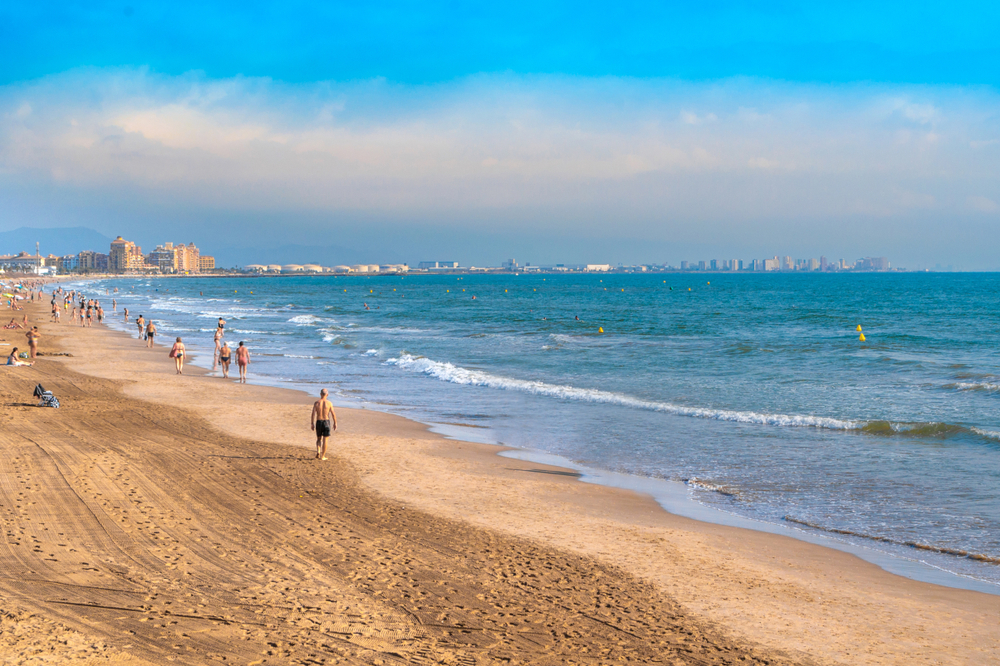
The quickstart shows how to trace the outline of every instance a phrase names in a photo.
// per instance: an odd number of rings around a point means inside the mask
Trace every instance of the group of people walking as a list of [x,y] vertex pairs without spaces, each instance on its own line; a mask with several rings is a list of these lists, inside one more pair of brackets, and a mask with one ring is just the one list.
[[[52,321],[58,324],[61,309],[68,309],[73,304],[73,322],[79,320],[82,326],[91,326],[94,318],[103,323],[104,313],[99,301],[86,299],[76,291],[64,293],[61,287],[52,292]],[[229,378],[230,364],[234,359],[239,370],[239,383],[246,383],[248,367],[250,363],[250,352],[242,340],[233,352],[225,338],[226,321],[220,316],[214,337],[215,349],[213,356],[213,370],[221,365],[223,378]],[[328,391],[324,388],[320,393],[320,398],[313,406],[309,425],[316,435],[316,459],[327,461],[327,449],[329,438],[337,428],[337,418],[333,406],[328,397]],[[13,348],[7,359],[7,366],[31,366],[36,358],[38,342],[41,336],[37,326],[29,326],[26,314],[21,324],[13,320],[4,329],[27,329],[25,333],[29,347],[28,358],[22,359],[17,347]],[[152,348],[158,332],[155,323],[141,315],[135,321],[139,338],[145,341],[148,348]],[[177,374],[183,374],[183,367],[186,354],[186,349],[181,337],[177,337],[168,355],[174,359]],[[123,308],[125,323],[129,321],[128,308]],[[113,309],[117,312],[117,300],[113,299]],[[59,295],[63,296],[61,307],[57,300]],[[75,302],[79,295],[79,305]]]
[[[220,316],[214,338],[215,344],[215,349],[213,353],[213,370],[221,366],[223,378],[229,379],[229,369],[234,355],[225,338],[225,320]],[[241,340],[235,352],[235,359],[239,372],[239,383],[246,383],[248,365],[250,364],[250,352]],[[169,353],[170,357],[174,359],[177,374],[183,374],[183,366],[186,349],[181,337],[177,337]],[[152,346],[152,340],[155,333],[155,326],[150,322],[146,326],[146,331],[148,346]],[[144,316],[140,315],[137,321],[141,331]]]

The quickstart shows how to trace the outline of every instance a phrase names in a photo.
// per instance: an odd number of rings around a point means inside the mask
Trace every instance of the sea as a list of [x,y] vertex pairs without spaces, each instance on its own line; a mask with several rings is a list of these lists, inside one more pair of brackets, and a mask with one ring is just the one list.
[[511,274],[481,275],[384,275],[109,279],[76,285],[105,306],[109,325],[136,334],[121,318],[122,308],[154,320],[165,341],[180,335],[200,365],[211,368],[217,318],[224,317],[229,344],[243,341],[252,353],[251,381],[317,392],[328,386],[337,405],[386,411],[426,423],[449,436],[512,446],[524,455],[640,480],[673,484],[691,504],[814,540],[820,538],[950,575],[1000,594],[1000,274],[940,273],[762,274],[753,273]]

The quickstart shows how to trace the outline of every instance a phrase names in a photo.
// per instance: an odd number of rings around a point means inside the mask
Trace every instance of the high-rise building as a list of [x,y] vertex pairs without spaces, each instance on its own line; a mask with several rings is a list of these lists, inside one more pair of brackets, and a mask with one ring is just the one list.
[[681,270],[685,270],[683,271],[689,270],[689,262],[687,261],[681,261]]
[[206,272],[211,271],[215,269],[215,260],[213,256],[201,255],[199,260],[200,266],[200,272]]
[[820,262],[814,258],[809,259],[809,270],[814,271],[818,270],[820,267]]
[[176,258],[177,270],[181,272],[196,273],[200,272],[200,250],[192,243],[187,245],[181,244],[174,247]]
[[177,268],[177,257],[172,242],[157,246],[148,256],[147,259],[148,264],[164,273],[169,273],[176,272]]
[[775,271],[780,270],[781,266],[780,259],[776,256],[771,259],[764,260],[764,271]]
[[698,262],[698,270],[702,271],[706,270],[706,262],[702,260]]
[[718,260],[714,259],[710,261],[710,267],[712,271],[718,270]]
[[110,251],[108,255],[108,271],[115,273],[124,273],[142,268],[144,261],[141,252],[141,248],[133,243],[125,240],[119,235],[115,240],[111,242]]

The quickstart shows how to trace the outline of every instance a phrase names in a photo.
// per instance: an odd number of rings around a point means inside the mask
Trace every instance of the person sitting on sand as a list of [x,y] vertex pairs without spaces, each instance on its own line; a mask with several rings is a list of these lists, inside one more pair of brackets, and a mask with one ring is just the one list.
[[171,350],[169,356],[175,360],[175,366],[178,374],[183,374],[183,366],[185,351],[185,347],[182,341],[181,337],[177,337],[176,341]]
[[147,347],[152,347],[157,330],[152,320],[150,320],[146,327],[146,331]]
[[222,368],[223,378],[229,378],[229,368],[231,360],[231,350],[227,342],[223,341],[219,351],[218,360]]
[[4,329],[19,329],[24,327],[12,318],[8,324],[4,326]]
[[18,348],[14,347],[11,352],[7,359],[7,366],[30,366],[34,363],[20,360],[18,357]]
[[314,403],[311,418],[311,428],[316,434],[317,459],[326,461],[328,439],[332,432],[337,429],[336,415],[333,406],[327,398],[329,391],[325,388],[320,391],[320,399]]
[[250,354],[243,341],[240,341],[236,352],[236,359],[240,376],[240,383],[246,383],[246,379],[247,367],[250,362]]

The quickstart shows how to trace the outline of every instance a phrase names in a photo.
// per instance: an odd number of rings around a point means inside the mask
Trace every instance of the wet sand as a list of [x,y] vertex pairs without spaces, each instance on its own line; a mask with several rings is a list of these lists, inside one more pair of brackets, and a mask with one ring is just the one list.
[[[1000,661],[1000,597],[934,586],[894,576],[851,555],[775,535],[704,524],[667,514],[646,496],[581,483],[565,470],[500,458],[495,447],[447,441],[406,419],[364,410],[341,410],[330,462],[316,462],[308,421],[311,398],[298,392],[225,381],[194,368],[178,378],[164,348],[145,349],[139,340],[102,328],[83,329],[42,323],[42,352],[71,352],[72,357],[43,356],[35,367],[0,369],[3,415],[0,419],[0,511],[5,523],[0,548],[0,652],[12,663],[305,663],[714,663],[982,664]],[[60,410],[34,408],[30,390],[40,381],[64,404]],[[5,331],[0,338],[21,346],[23,333]]]

